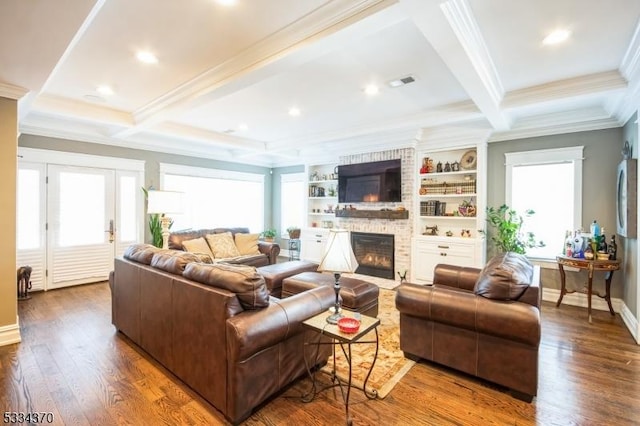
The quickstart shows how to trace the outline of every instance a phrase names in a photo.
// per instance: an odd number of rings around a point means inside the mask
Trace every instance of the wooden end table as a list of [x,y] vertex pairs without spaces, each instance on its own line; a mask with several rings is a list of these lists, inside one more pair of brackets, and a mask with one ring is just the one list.
[[[342,310],[343,316],[360,318],[361,324],[359,330],[355,333],[349,334],[341,332],[336,324],[330,324],[325,321],[330,312],[323,312],[303,322],[303,326],[318,333],[318,341],[305,342],[305,346],[312,345],[318,346],[327,344],[332,345],[333,365],[331,376],[331,384],[318,390],[315,375],[317,371],[311,371],[307,358],[305,360],[307,371],[312,381],[312,388],[301,398],[305,402],[311,402],[318,394],[327,389],[339,386],[345,406],[346,421],[347,425],[352,425],[352,420],[349,415],[349,401],[351,388],[361,389],[368,399],[375,399],[377,395],[377,390],[367,391],[366,386],[377,359],[379,344],[378,327],[380,323],[380,319],[362,315],[356,312]],[[352,357],[351,346],[355,344],[375,344],[375,353],[362,387],[352,384]],[[348,379],[346,384],[336,375],[336,346],[340,346],[348,364]],[[371,330],[375,330],[375,340],[359,340]],[[331,341],[322,341],[322,336],[329,337]]]
[[[620,269],[620,260],[590,260],[579,258],[575,258],[563,256],[557,256],[556,260],[558,264],[561,280],[561,289],[560,296],[555,307],[559,307],[565,294],[573,293],[579,290],[572,290],[568,291],[566,288],[566,280],[564,266],[572,267],[588,271],[588,279],[586,293],[588,297],[588,317],[589,323],[592,323],[591,306],[592,294],[604,299],[608,302],[609,311],[613,317],[615,314],[611,302],[610,288],[614,271]],[[593,275],[595,271],[602,271],[606,272],[605,277],[605,294],[601,295],[598,291],[594,293],[592,287]]]

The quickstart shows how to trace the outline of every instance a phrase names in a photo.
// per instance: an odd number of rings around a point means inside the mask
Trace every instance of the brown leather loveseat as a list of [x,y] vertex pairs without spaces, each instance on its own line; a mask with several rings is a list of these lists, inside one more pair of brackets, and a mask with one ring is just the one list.
[[324,311],[333,305],[335,295],[332,288],[322,286],[282,300],[270,296],[264,279],[254,267],[224,263],[206,264],[196,254],[172,250],[162,250],[149,245],[140,244],[129,247],[122,258],[115,258],[115,267],[110,277],[112,296],[112,321],[116,328],[144,350],[221,412],[231,423],[238,423],[250,415],[253,409],[306,373],[305,355],[311,366],[325,364],[331,352],[328,344],[312,352],[303,349],[311,337],[301,324],[305,319]]
[[531,265],[524,256],[512,252],[494,257],[481,269],[440,264],[436,266],[433,285],[426,286],[406,283],[397,287],[396,306],[400,313],[400,346],[406,356],[435,362],[507,387],[515,397],[529,402],[537,394],[538,372],[538,351],[541,333],[540,322],[540,300],[539,267]]
[[[205,237],[210,234],[220,234],[229,232],[235,237],[236,234],[250,234],[249,228],[236,227],[232,228],[222,228],[200,229],[195,230],[191,229],[173,232],[169,234],[168,245],[168,249],[185,250],[183,243],[187,241]],[[225,259],[225,262],[249,265],[258,267],[268,265],[275,264],[280,251],[280,245],[274,242],[258,241],[257,246],[259,252],[252,255],[246,255],[231,259]]]

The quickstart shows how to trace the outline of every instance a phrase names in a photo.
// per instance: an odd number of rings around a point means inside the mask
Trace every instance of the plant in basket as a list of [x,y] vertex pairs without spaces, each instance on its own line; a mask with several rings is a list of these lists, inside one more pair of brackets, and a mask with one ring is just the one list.
[[476,208],[472,200],[464,200],[458,207],[458,213],[460,216],[469,217],[475,217],[476,215]]

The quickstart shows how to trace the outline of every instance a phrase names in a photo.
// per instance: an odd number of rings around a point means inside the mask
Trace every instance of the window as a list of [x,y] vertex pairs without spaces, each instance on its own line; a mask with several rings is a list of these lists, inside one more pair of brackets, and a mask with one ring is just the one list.
[[305,221],[304,201],[306,196],[305,185],[305,177],[304,173],[296,173],[294,174],[285,174],[281,175],[281,230],[283,231],[292,226],[302,227]]
[[521,214],[530,209],[535,211],[534,215],[525,219],[525,232],[533,232],[537,239],[545,242],[545,247],[530,249],[526,253],[531,258],[552,259],[562,251],[566,231],[578,229],[581,225],[582,197],[582,168],[583,146],[577,147],[510,153],[505,154],[506,160],[506,204]]
[[264,227],[264,176],[260,174],[246,173],[223,170],[201,168],[164,164],[160,164],[160,177],[162,184],[162,189],[167,190],[179,191],[184,193],[184,213],[170,215],[174,222],[172,230],[192,229],[222,227],[248,227],[251,232],[257,233],[262,231]]

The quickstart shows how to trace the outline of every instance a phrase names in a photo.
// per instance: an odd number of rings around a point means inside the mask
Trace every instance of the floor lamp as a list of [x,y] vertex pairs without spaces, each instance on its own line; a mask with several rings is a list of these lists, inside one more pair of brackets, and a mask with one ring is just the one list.
[[168,249],[168,240],[170,233],[169,228],[172,220],[166,214],[181,214],[183,211],[183,192],[170,191],[149,190],[148,195],[147,214],[161,214],[161,226],[163,241],[163,249]]
[[334,285],[335,297],[334,312],[325,320],[331,324],[336,324],[341,317],[339,296],[340,288],[340,277],[342,272],[353,272],[357,269],[358,264],[352,249],[350,241],[350,232],[344,229],[330,229],[329,236],[322,259],[318,268],[319,272],[328,271],[334,273],[335,281]]

